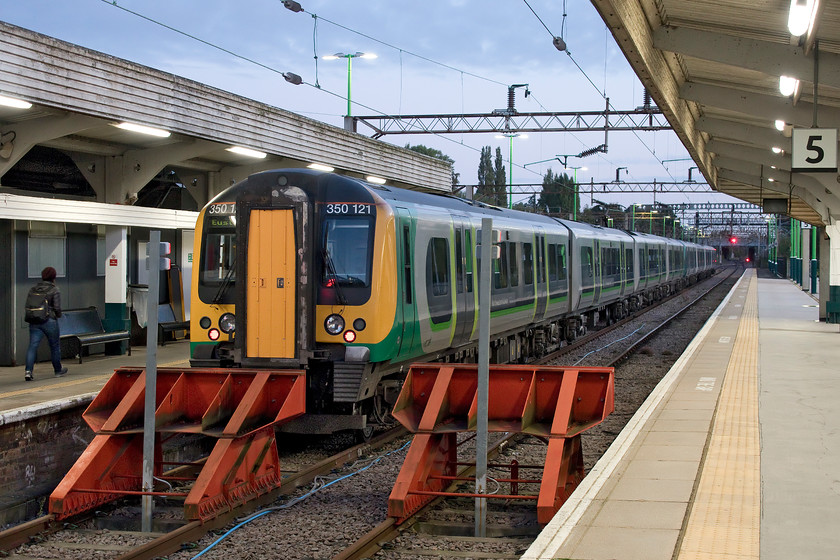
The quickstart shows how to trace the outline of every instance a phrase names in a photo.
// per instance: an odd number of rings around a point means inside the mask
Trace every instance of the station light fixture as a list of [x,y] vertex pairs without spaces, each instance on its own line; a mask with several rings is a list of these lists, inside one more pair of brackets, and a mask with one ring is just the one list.
[[800,86],[800,81],[795,78],[787,76],[781,76],[779,80],[779,88],[782,95],[786,97],[789,97],[797,94]]
[[386,183],[386,179],[385,179],[375,176],[370,175],[366,177],[366,181],[370,182],[371,183],[382,185]]
[[773,146],[771,149],[774,154],[783,154],[784,152],[785,151],[781,148],[777,146]]
[[314,163],[310,163],[307,167],[311,169],[320,171],[329,172],[333,172],[335,168],[324,164]]
[[164,138],[168,137],[172,134],[165,130],[153,127],[127,122],[122,122],[115,125],[118,128],[147,135]]
[[0,95],[0,105],[15,108],[24,109],[28,109],[32,107],[32,104],[26,101],[20,99],[9,97],[4,95]]
[[240,155],[261,159],[265,158],[268,155],[264,152],[260,151],[238,146],[234,146],[225,149],[228,151]]
[[792,36],[798,37],[806,33],[810,35],[814,26],[819,0],[791,0],[788,22],[788,28]]
[[785,128],[786,123],[783,120],[777,119],[774,124],[776,129],[781,132],[783,132]]

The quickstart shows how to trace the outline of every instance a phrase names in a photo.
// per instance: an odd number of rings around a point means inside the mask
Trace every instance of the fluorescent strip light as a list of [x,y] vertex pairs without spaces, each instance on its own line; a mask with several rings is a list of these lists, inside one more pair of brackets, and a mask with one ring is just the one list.
[[308,168],[315,170],[327,172],[333,172],[334,168],[330,166],[322,164],[314,163],[308,164]]
[[14,98],[8,97],[0,94],[0,105],[16,108],[24,109],[28,109],[32,107],[32,104],[28,102]]
[[778,131],[783,132],[785,128],[785,121],[776,119],[778,120],[775,120],[775,127]]
[[226,148],[227,151],[241,155],[255,158],[260,159],[266,158],[267,154],[263,152],[247,148],[238,146],[233,146],[235,147]]
[[775,146],[771,148],[772,152],[776,154],[780,154],[783,153],[783,149],[779,147]]
[[386,183],[386,180],[382,178],[374,176],[367,176],[365,180],[371,183],[382,185]]
[[169,137],[171,133],[165,130],[147,126],[126,122],[122,122],[114,126],[122,129],[143,134],[164,138]]

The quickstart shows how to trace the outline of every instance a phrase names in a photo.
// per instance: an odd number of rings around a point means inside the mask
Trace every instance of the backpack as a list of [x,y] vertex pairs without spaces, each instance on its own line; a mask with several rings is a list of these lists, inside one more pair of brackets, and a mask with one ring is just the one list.
[[31,287],[26,298],[24,319],[27,323],[34,324],[42,324],[46,322],[49,317],[49,297],[51,290],[51,286],[45,286],[41,284]]

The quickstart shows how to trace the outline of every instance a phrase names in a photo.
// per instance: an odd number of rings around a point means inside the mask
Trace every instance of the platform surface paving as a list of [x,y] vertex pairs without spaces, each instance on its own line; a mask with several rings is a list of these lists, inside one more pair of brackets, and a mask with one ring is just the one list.
[[840,415],[834,411],[840,399],[840,334],[838,326],[819,323],[816,302],[789,280],[757,278],[754,270],[748,270],[710,320],[566,504],[522,558],[526,559],[625,560],[763,559],[774,560],[839,558],[840,552]]

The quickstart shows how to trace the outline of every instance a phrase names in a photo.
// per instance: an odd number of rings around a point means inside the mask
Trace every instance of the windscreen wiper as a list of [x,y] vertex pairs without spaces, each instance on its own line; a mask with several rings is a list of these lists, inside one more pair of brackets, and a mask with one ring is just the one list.
[[232,278],[236,268],[236,259],[234,259],[224,278],[216,294],[212,299],[212,303],[215,304],[219,303],[221,299],[226,292],[232,281]]
[[340,305],[346,305],[346,301],[343,295],[338,277],[331,257],[329,252],[326,248],[322,248],[322,253],[328,276],[333,282],[334,287],[335,287],[338,300]]

